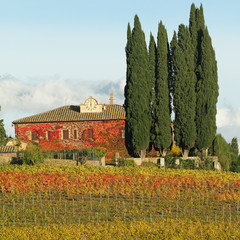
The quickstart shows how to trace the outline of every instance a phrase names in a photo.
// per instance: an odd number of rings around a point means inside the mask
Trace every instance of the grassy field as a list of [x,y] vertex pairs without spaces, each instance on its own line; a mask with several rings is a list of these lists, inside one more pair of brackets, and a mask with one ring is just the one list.
[[240,193],[240,174],[209,171],[160,169],[156,167],[113,168],[67,167],[40,166],[0,166],[0,239],[232,239],[240,239],[239,207]]

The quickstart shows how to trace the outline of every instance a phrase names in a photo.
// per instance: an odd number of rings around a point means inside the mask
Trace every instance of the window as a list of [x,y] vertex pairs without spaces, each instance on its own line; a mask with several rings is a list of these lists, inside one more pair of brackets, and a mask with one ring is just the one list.
[[88,137],[89,139],[93,139],[93,129],[88,129]]
[[48,131],[47,134],[47,139],[50,140],[51,138],[51,131]]
[[69,130],[63,130],[63,140],[65,140],[69,139]]
[[77,130],[74,130],[74,139],[77,139]]
[[38,136],[37,131],[32,131],[32,140],[34,141],[38,140]]
[[121,130],[122,138],[125,138],[125,129],[123,129]]

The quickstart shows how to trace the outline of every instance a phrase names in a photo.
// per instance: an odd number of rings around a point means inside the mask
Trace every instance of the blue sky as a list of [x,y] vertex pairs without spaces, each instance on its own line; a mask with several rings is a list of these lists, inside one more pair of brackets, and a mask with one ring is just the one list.
[[[138,14],[148,43],[150,32],[156,37],[157,33],[158,23],[162,20],[168,32],[168,37],[170,42],[174,30],[178,30],[178,25],[182,23],[188,25],[190,7],[193,1],[184,0],[165,1],[161,0],[145,1],[136,0],[124,1],[114,1],[48,0],[35,1],[31,0],[0,0],[1,11],[0,16],[0,102],[2,109],[0,116],[4,121],[8,134],[14,137],[14,130],[10,123],[14,120],[33,114],[48,110],[67,104],[78,104],[85,101],[86,97],[93,96],[100,102],[108,102],[110,92],[113,91],[117,103],[123,104],[123,89],[125,82],[126,62],[125,57],[126,31],[128,22],[133,26],[134,15]],[[218,103],[218,113],[217,117],[218,129],[229,142],[233,136],[240,137],[240,98],[238,94],[240,86],[240,78],[238,73],[240,50],[239,44],[240,40],[240,2],[236,0],[212,0],[210,1],[194,1],[198,8],[202,2],[204,10],[205,21],[210,33],[218,62],[218,68],[220,92]]]

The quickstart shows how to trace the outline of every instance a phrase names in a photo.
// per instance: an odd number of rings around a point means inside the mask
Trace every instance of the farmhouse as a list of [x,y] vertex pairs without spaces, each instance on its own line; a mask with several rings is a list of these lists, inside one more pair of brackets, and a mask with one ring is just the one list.
[[122,105],[113,104],[113,97],[110,93],[110,104],[100,104],[92,97],[87,99],[84,104],[76,105],[67,105],[45,112],[13,121],[15,128],[15,135],[18,140],[31,141],[37,141],[44,151],[51,150],[55,151],[59,150],[79,148],[87,148],[94,147],[102,149],[107,152],[106,158],[110,159],[117,153],[124,156],[127,152],[125,146],[125,110]]

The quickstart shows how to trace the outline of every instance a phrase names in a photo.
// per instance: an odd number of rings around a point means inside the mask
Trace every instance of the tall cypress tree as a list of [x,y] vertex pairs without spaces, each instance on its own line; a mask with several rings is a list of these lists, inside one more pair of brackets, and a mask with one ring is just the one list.
[[170,107],[170,103],[168,83],[169,75],[168,69],[169,57],[169,48],[167,36],[167,31],[161,21],[158,26],[157,49],[157,56],[156,79],[156,87],[155,85],[156,93],[156,104],[154,120],[155,122],[155,136],[154,145],[155,149],[159,150],[164,156],[167,149],[171,144],[171,126]]
[[207,154],[208,149],[211,145],[214,138],[216,134],[216,107],[218,95],[218,87],[217,64],[214,50],[212,45],[211,38],[205,25],[205,23],[202,4],[198,10],[193,3],[190,12],[189,25],[189,29],[191,34],[192,40],[193,45],[195,49],[195,73],[197,78],[196,91],[196,132],[197,130],[196,146],[199,150],[203,151]]
[[130,155],[135,156],[144,156],[147,149],[149,145],[151,123],[152,123],[150,107],[150,93],[151,91],[149,81],[150,76],[149,69],[149,63],[147,47],[146,45],[144,32],[142,31],[140,22],[137,14],[134,19],[134,27],[131,33],[130,27],[128,24],[128,38],[126,47],[127,69],[127,76],[125,90],[125,102],[124,104],[126,112],[126,119],[125,128],[126,136],[125,140],[127,149]]
[[200,59],[199,72],[196,89],[197,98],[196,107],[196,116],[197,138],[197,147],[201,150],[205,150],[207,155],[208,149],[211,145],[214,138],[216,134],[216,115],[217,111],[216,107],[218,95],[218,84],[217,69],[217,65],[215,57],[215,53],[213,49],[210,36],[206,27],[203,31],[203,35],[201,44]]
[[174,86],[174,100],[175,122],[174,126],[175,134],[175,138],[177,145],[181,147],[185,156],[187,156],[190,149],[194,146],[196,138],[195,114],[196,100],[195,86],[196,82],[196,78],[194,70],[194,52],[192,43],[190,35],[188,28],[181,24],[178,31],[178,42],[176,38],[176,33],[174,33],[173,39],[171,43],[172,55],[173,68]]
[[149,63],[150,77],[149,82],[151,91],[150,94],[150,103],[152,118],[151,137],[151,145],[153,142],[155,137],[154,132],[154,116],[156,105],[155,87],[156,81],[156,54],[157,50],[155,41],[153,36],[151,32],[150,36],[149,47]]

